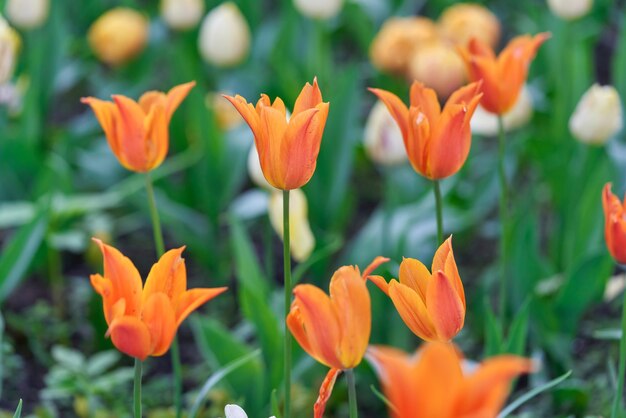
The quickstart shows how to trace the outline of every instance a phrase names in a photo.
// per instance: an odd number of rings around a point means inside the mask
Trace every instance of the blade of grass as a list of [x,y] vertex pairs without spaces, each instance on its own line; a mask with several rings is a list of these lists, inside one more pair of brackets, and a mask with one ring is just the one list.
[[520,406],[536,396],[556,386],[568,378],[569,378],[572,373],[572,369],[562,375],[536,388],[531,390],[520,397],[507,406],[498,416],[497,418],[505,418]]

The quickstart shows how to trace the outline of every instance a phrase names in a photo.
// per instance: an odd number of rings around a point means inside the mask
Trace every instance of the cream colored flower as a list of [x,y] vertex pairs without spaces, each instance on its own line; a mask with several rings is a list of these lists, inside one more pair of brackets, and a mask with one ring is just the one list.
[[24,29],[33,29],[39,27],[47,20],[49,13],[50,0],[8,0],[6,4],[5,11],[8,18],[15,26]]
[[224,130],[228,130],[236,127],[243,123],[244,120],[234,106],[226,99],[222,95],[222,94],[210,92],[205,96],[205,103],[208,108],[212,109],[216,118],[219,127]]
[[92,25],[88,33],[88,40],[91,47],[97,57],[102,61],[107,64],[115,66],[123,64],[130,60],[142,52],[147,42],[149,33],[149,22],[141,13],[129,8],[118,7],[110,10],[98,18]]
[[465,65],[461,57],[456,51],[452,45],[446,42],[437,41],[433,41],[417,48],[413,54],[409,64],[409,79],[420,81],[437,92],[439,98],[445,98],[463,85],[466,79],[466,72]]
[[593,0],[547,0],[548,6],[553,14],[565,20],[573,20],[581,17],[589,13],[593,5]]
[[584,143],[597,145],[601,145],[605,143],[623,128],[622,108],[618,92],[613,86],[601,86],[595,83],[584,94],[577,105],[569,121],[569,128],[571,133],[575,138]]
[[178,30],[183,30],[190,29],[196,26],[201,20],[205,10],[204,0],[161,0],[161,15],[166,24],[173,29]]
[[6,20],[0,14],[0,86],[10,80],[13,74],[21,42],[19,35],[14,29],[10,27]]
[[315,19],[326,19],[331,18],[339,14],[343,5],[343,0],[293,0],[295,8],[303,15]]
[[199,49],[202,56],[208,63],[220,67],[230,67],[238,65],[247,57],[250,47],[250,30],[247,22],[238,7],[232,2],[226,2],[215,8],[207,15],[202,24],[199,36]]
[[459,45],[465,46],[473,36],[493,47],[491,48],[496,48],[499,42],[501,32],[500,23],[497,17],[488,9],[481,5],[472,3],[460,3],[451,6],[444,10],[438,21],[438,26],[443,37]]
[[[311,230],[308,219],[308,206],[305,194],[301,189],[293,189],[290,193],[290,197],[289,201],[290,205],[289,217],[290,225],[290,248],[294,259],[299,262],[305,261],[311,254],[315,246],[315,239]],[[268,211],[271,223],[274,229],[282,239],[283,235],[283,192],[275,189],[270,196]]]
[[[524,86],[521,91],[516,103],[511,110],[503,115],[503,122],[505,131],[513,130],[523,126],[529,122],[533,114],[533,107],[531,94],[527,86]],[[498,134],[498,118],[496,114],[489,112],[479,105],[476,110],[471,120],[471,128],[473,133],[488,136],[493,136]]]
[[404,163],[408,160],[401,131],[397,124],[386,107],[382,102],[378,101],[372,108],[366,122],[364,133],[364,144],[366,152],[371,159],[376,163],[383,165],[395,165]]
[[[247,415],[243,409],[237,405],[231,404],[227,405],[226,404],[225,411],[226,418],[248,418]],[[276,418],[273,416],[269,418]]]
[[258,186],[266,190],[272,191],[276,189],[268,183],[264,176],[261,166],[259,158],[258,152],[254,143],[253,143],[249,152],[248,157],[247,163],[248,169],[248,173],[252,181]]

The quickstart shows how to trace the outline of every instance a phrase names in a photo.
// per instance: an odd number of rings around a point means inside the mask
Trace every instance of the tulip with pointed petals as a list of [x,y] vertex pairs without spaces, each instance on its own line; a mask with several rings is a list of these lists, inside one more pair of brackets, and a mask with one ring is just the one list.
[[166,157],[169,145],[169,125],[172,115],[194,86],[196,82],[190,82],[172,88],[167,94],[155,91],[151,91],[142,95],[138,102],[121,95],[114,95],[112,102],[91,97],[83,98],[82,102],[90,105],[103,129],[110,147],[121,164],[129,170],[137,172],[147,172],[159,166]]
[[142,361],[149,356],[162,356],[168,351],[178,328],[187,316],[204,303],[224,292],[227,288],[202,288],[187,290],[186,264],[181,256],[184,247],[167,251],[152,268],[142,289],[142,280],[134,264],[118,250],[95,239],[103,254],[104,268],[104,275],[97,274],[91,275],[91,283],[97,293],[102,296],[105,319],[109,327],[107,333],[118,350]]
[[607,183],[603,189],[602,199],[605,218],[605,239],[607,247],[612,257],[620,264],[626,264],[626,196],[623,202],[615,195],[611,192],[611,183]]

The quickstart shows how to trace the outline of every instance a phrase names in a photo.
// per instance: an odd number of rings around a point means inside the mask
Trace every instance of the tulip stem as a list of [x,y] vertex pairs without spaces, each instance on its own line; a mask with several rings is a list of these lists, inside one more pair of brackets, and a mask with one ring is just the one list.
[[433,188],[435,196],[436,208],[437,230],[437,242],[436,249],[443,241],[443,207],[442,198],[439,180],[433,180]]
[[[291,267],[290,244],[290,231],[289,206],[290,190],[283,190],[283,246],[284,268],[284,299],[285,321],[290,311],[291,299]],[[285,322],[284,348],[284,379],[285,383],[284,404],[284,418],[290,418],[291,372],[291,336]]]
[[622,409],[621,404],[622,396],[624,388],[624,382],[626,370],[626,293],[624,291],[622,311],[622,334],[620,340],[620,352],[618,372],[618,384],[612,409],[611,418],[616,418],[621,416],[620,410]]
[[[157,257],[162,256],[165,252],[165,248],[161,224],[156,202],[152,179],[149,172],[145,173],[146,189],[148,197],[149,206],[153,229],[154,240]],[[178,341],[175,335],[171,345],[171,359],[174,378],[173,398],[176,414],[176,418],[182,418],[182,376],[180,355]]]
[[508,204],[508,188],[505,167],[506,142],[503,118],[502,115],[498,115],[499,149],[498,169],[499,175],[500,188],[499,207],[501,228],[500,247],[500,263],[499,298],[499,308],[502,331],[504,332],[506,320],[507,298],[507,290],[506,286],[507,272],[507,240]]
[[142,361],[135,357],[134,374],[134,418],[142,418],[142,400],[141,402],[142,394],[141,386],[142,384]]
[[348,369],[345,371],[348,385],[349,407],[349,418],[357,418],[358,414],[356,389],[354,373],[353,369]]

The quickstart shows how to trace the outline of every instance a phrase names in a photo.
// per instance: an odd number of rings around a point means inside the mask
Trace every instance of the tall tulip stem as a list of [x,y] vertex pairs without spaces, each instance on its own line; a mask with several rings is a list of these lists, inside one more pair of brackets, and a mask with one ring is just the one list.
[[[162,256],[165,252],[165,248],[161,224],[156,202],[152,179],[149,172],[145,173],[146,189],[148,197],[149,206],[153,229],[154,240],[157,257]],[[174,378],[174,405],[176,413],[176,418],[182,418],[182,371],[179,346],[175,335],[171,345],[171,359]]]
[[134,418],[142,418],[142,393],[141,395],[142,389],[141,390],[142,381],[142,361],[135,357],[134,374]]
[[443,241],[443,205],[441,192],[440,187],[440,180],[433,180],[433,188],[435,197],[436,207],[437,231],[437,242],[436,249]]
[[358,414],[357,405],[357,400],[355,380],[354,373],[353,369],[348,369],[345,371],[348,385],[349,407],[349,418],[357,418]]
[[500,246],[500,267],[499,290],[499,305],[500,319],[503,332],[504,330],[506,321],[507,295],[506,283],[508,256],[507,240],[508,222],[508,187],[505,168],[506,140],[505,135],[504,124],[502,115],[498,115],[499,147],[498,171],[499,173],[500,191],[499,206],[501,229]]
[[617,418],[621,416],[621,404],[624,387],[624,382],[626,370],[626,292],[624,292],[624,296],[622,310],[622,322],[621,320],[622,333],[620,341],[620,352],[618,372],[618,384],[614,400],[611,416],[611,418]]
[[[283,190],[283,246],[284,268],[284,297],[285,321],[290,311],[292,286],[291,279],[290,233],[289,204],[290,193],[289,190]],[[284,401],[284,418],[290,418],[291,372],[291,334],[285,325],[284,344],[284,382],[285,386]]]

